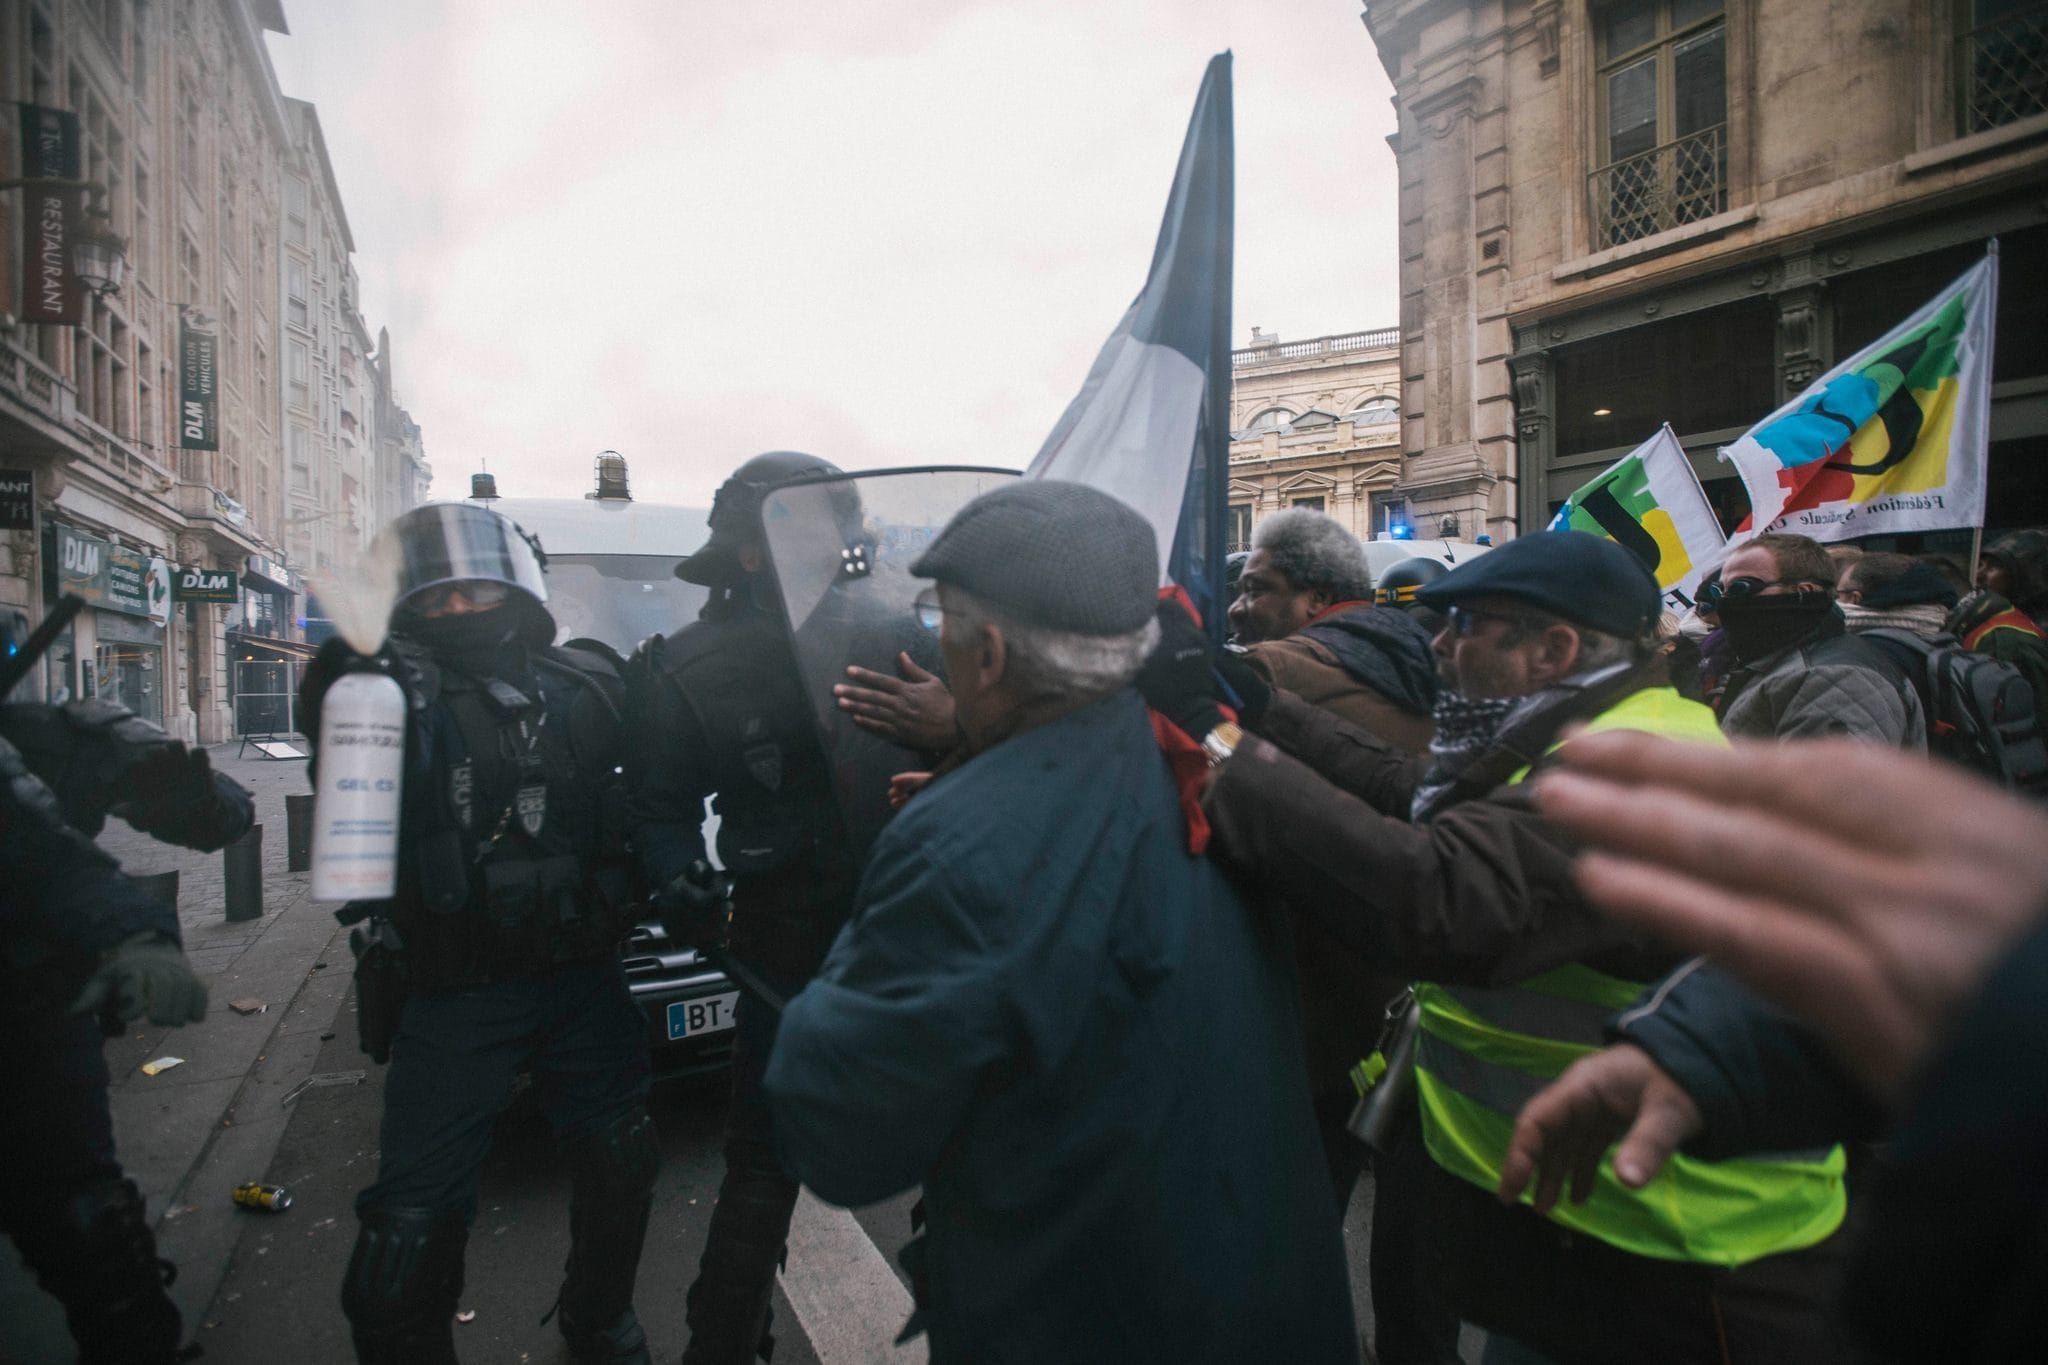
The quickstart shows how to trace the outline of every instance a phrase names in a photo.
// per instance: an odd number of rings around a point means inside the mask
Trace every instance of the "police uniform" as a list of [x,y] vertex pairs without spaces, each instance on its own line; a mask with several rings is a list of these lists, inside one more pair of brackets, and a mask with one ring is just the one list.
[[[773,452],[748,461],[721,489],[711,517],[713,539],[676,572],[714,589],[702,618],[671,637],[650,639],[629,665],[629,697],[642,737],[627,758],[639,851],[652,886],[668,886],[706,855],[702,826],[705,800],[716,797],[719,861],[734,878],[729,949],[778,989],[791,994],[814,974],[848,913],[860,868],[833,793],[826,759],[768,575],[741,574],[732,553],[739,541],[758,536],[759,495],[780,480],[834,470],[827,462],[792,452]],[[767,1332],[773,1286],[799,1187],[775,1159],[761,1083],[777,1022],[774,1011],[744,994],[738,1009],[723,1180],[696,1280],[688,1291],[689,1365],[747,1361],[773,1347]]]
[[98,1020],[68,1010],[109,951],[138,937],[178,943],[176,912],[121,875],[113,861],[64,822],[57,799],[5,740],[0,738],[0,1094],[0,1223],[44,1288],[62,1303],[83,1364],[158,1365],[178,1358],[181,1317],[163,1289],[171,1268],[158,1258],[142,1198],[116,1160]]
[[[521,1069],[532,1068],[544,1111],[572,1160],[571,1249],[558,1305],[561,1329],[579,1360],[650,1360],[630,1299],[660,1156],[646,1105],[649,1080],[645,1031],[617,958],[634,900],[620,777],[623,687],[616,660],[589,648],[553,649],[537,566],[510,522],[479,507],[457,504],[417,508],[393,526],[408,559],[393,643],[378,662],[405,683],[409,701],[398,892],[392,901],[349,906],[343,922],[365,919],[382,958],[402,964],[405,986],[391,1031],[378,1177],[355,1201],[361,1228],[342,1291],[359,1358],[367,1362],[452,1362],[451,1322],[462,1284],[463,1252],[494,1124]],[[428,588],[460,580],[513,584],[510,603],[481,614],[428,619],[407,608]],[[319,697],[346,653],[331,647],[308,689],[309,732],[317,739]],[[359,966],[359,1006],[368,1016],[389,985],[371,990]],[[376,1054],[379,1020],[365,1018],[366,1042]]]

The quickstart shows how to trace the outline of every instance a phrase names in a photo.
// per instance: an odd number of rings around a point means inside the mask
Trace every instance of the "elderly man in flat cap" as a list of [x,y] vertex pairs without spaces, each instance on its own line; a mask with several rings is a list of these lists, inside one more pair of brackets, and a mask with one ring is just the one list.
[[1285,952],[1263,939],[1217,867],[1191,852],[1188,819],[1141,698],[1128,686],[1156,639],[1157,548],[1151,527],[1124,503],[1081,485],[1038,480],[1007,485],[966,505],[911,570],[937,581],[920,610],[936,626],[969,758],[913,797],[876,843],[851,916],[817,978],[789,1003],[766,1079],[778,1146],[788,1168],[826,1201],[858,1206],[923,1183],[926,1233],[906,1252],[934,1362],[1355,1362],[1356,1352],[1343,1254],[1312,1121],[1293,980]]
[[[1412,1045],[1387,1054],[1411,1058],[1414,1106],[1400,1166],[1378,1169],[1383,1184],[1405,1165],[1420,1207],[1417,1293],[1440,1294],[1457,1317],[1504,1339],[1486,1358],[1584,1363],[1833,1360],[1818,1296],[1831,1235],[1844,1217],[1841,1149],[1716,1163],[1679,1159],[1646,1188],[1627,1187],[1602,1167],[1588,1201],[1539,1211],[1495,1199],[1517,1109],[1552,1076],[1601,1045],[1605,1024],[1682,956],[1596,913],[1576,887],[1567,837],[1534,807],[1526,779],[1574,726],[1642,731],[1715,746],[1725,744],[1711,711],[1668,687],[1653,654],[1660,589],[1629,551],[1604,538],[1562,530],[1521,537],[1421,588],[1416,600],[1449,616],[1434,645],[1444,673],[1431,754],[1421,762],[1282,691],[1247,701],[1242,720],[1253,732],[1215,772],[1205,799],[1219,852],[1259,892],[1315,917],[1365,959],[1415,980]],[[1184,698],[1153,701],[1176,719],[1196,709]]]

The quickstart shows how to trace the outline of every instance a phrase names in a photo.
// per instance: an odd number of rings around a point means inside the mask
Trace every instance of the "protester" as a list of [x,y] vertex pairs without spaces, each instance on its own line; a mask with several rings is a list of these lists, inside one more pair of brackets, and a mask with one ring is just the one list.
[[[1519,1096],[1595,1047],[1604,1018],[1673,966],[1677,955],[1604,922],[1576,893],[1566,837],[1533,807],[1523,780],[1569,725],[1646,730],[1710,746],[1722,742],[1711,712],[1663,685],[1651,629],[1661,613],[1660,589],[1636,559],[1614,542],[1572,531],[1524,536],[1455,570],[1418,594],[1451,620],[1436,644],[1446,680],[1428,772],[1378,740],[1277,690],[1246,718],[1254,732],[1216,772],[1205,801],[1220,855],[1260,893],[1322,918],[1337,936],[1385,967],[1419,979],[1415,1081],[1426,1170],[1422,1283],[1496,1337],[1558,1362],[1722,1360],[1723,1343],[1740,1343],[1739,1358],[1832,1359],[1817,1296],[1844,1208],[1839,1151],[1817,1161],[1758,1159],[1718,1172],[1679,1162],[1640,1194],[1603,1175],[1591,1205],[1539,1214],[1493,1201]],[[1732,1179],[1749,1193],[1739,1212],[1720,1195]],[[1186,706],[1164,697],[1169,716]]]
[[1907,555],[1890,552],[1874,552],[1858,556],[1842,570],[1836,585],[1836,597],[1851,633],[1875,629],[1897,629],[1930,640],[1945,634],[1945,619],[1958,598],[1953,588],[1938,570]]
[[1994,592],[1981,588],[1962,597],[1947,616],[1943,627],[1967,647],[2016,666],[2034,690],[2037,713],[2048,717],[2048,637],[2032,619]]
[[1844,733],[1888,745],[1924,749],[1927,740],[1923,705],[1900,670],[1873,646],[1847,634],[1844,616],[1834,600],[1835,571],[1823,547],[1806,537],[1766,533],[1739,544],[1723,563],[1716,609],[1737,663],[1718,706],[1724,731],[1736,737],[1785,738]]
[[[1847,1287],[1846,1312],[1868,1349],[1886,1360],[2007,1360],[2036,1356],[2048,1319],[2039,1287],[2048,1271],[2048,1055],[2036,1044],[2048,988],[2048,816],[1943,765],[1840,741],[1719,752],[1611,733],[1575,739],[1538,791],[1541,808],[1592,848],[1579,859],[1578,878],[1590,901],[1619,918],[1701,951],[1816,1028],[1865,1089],[1905,1116],[1874,1183],[1871,1213]],[[1566,1113],[1627,1112],[1627,1091],[1575,1073],[1534,1101],[1516,1138],[1539,1162],[1564,1161],[1611,1123],[1594,1116],[1582,1138]]]
[[1983,548],[1977,565],[1976,586],[2003,597],[2040,627],[2048,628],[2048,529],[2031,528],[2009,532],[1993,540]]
[[1356,1360],[1343,1252],[1313,1129],[1291,967],[1282,946],[1266,941],[1214,862],[1190,855],[1191,825],[1140,699],[1127,686],[1151,647],[1158,561],[1150,526],[1107,494],[1059,481],[1028,481],[986,492],[959,512],[911,570],[932,579],[945,669],[970,758],[911,799],[874,845],[852,916],[816,978],[789,1003],[765,1080],[778,1147],[793,1174],[831,1203],[866,1204],[922,1183],[928,1225],[906,1255],[934,1362]]
[[1847,571],[1867,553],[1862,547],[1848,543],[1836,543],[1825,546],[1825,551],[1838,577]]

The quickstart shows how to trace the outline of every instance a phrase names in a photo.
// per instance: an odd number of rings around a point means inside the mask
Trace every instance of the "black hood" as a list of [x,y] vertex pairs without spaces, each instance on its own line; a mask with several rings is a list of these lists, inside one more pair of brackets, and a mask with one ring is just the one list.
[[1368,607],[1358,607],[1321,619],[1296,633],[1327,648],[1350,676],[1405,710],[1426,717],[1432,714],[1440,687],[1430,633],[1403,610]]

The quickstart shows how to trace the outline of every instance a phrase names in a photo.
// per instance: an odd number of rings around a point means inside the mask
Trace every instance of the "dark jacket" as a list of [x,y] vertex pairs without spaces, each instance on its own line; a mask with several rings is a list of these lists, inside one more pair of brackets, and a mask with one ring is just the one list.
[[1429,634],[1404,611],[1380,609],[1366,604],[1320,617],[1290,636],[1253,645],[1246,650],[1247,659],[1273,683],[1404,750],[1416,753],[1426,749],[1433,731],[1431,715],[1439,688]]
[[1925,751],[1927,740],[1925,714],[1918,697],[1897,668],[1873,644],[1847,634],[1843,616],[1837,609],[1807,639],[1736,667],[1719,707],[1724,731],[1732,737],[1766,739],[1845,735],[1887,745]]
[[[1666,951],[1651,951],[1582,901],[1571,875],[1572,852],[1563,835],[1537,813],[1525,786],[1502,786],[1482,798],[1460,801],[1422,825],[1409,823],[1410,805],[1428,763],[1278,690],[1258,727],[1214,777],[1205,802],[1215,834],[1214,852],[1261,894],[1318,919],[1357,953],[1404,978],[1505,986],[1573,960],[1639,980],[1662,975],[1676,959]],[[1557,728],[1586,716],[1559,715]],[[1619,953],[1606,968],[1597,958]]]
[[122,873],[112,859],[63,821],[56,797],[28,769],[12,745],[0,738],[0,1012],[11,1015],[52,1013],[64,1009],[81,991],[107,951],[145,932],[172,943],[181,941],[176,912]]
[[1870,1215],[1842,1297],[1848,1322],[1875,1356],[1888,1361],[2003,1362],[2039,1358],[2048,1330],[2048,1123],[2048,1051],[2039,1044],[2041,1020],[2048,1012],[2048,920],[2043,920],[1991,974],[1927,1069],[1872,1188]]
[[834,1204],[868,1204],[923,1182],[927,1237],[909,1253],[936,1362],[1352,1362],[1357,1358],[1344,1258],[1310,1112],[1291,971],[1210,861],[1190,856],[1178,798],[1138,697],[1127,691],[1001,742],[927,788],[883,831],[863,879],[854,913],[818,975],[788,1006],[766,1077],[777,1142],[787,1170]]
[[1641,1047],[1681,1086],[1702,1112],[1702,1130],[1683,1147],[1688,1154],[1711,1160],[1877,1137],[1885,1122],[1880,1107],[1839,1064],[1820,1039],[1799,1022],[1702,959],[1694,959],[1647,991],[1636,1006],[1616,1017],[1610,1036]]

